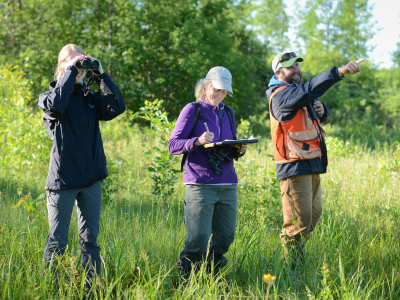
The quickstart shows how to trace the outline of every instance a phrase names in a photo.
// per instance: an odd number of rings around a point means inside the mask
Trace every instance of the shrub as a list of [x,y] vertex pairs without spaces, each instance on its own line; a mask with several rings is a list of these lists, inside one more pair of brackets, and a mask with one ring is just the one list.
[[48,155],[51,143],[50,143],[45,129],[41,120],[41,113],[30,108],[26,105],[32,97],[31,88],[32,82],[24,78],[24,73],[15,66],[7,65],[0,68],[0,96],[2,100],[2,104],[0,107],[0,142],[1,146],[0,151],[0,168],[7,171],[8,174],[18,171],[38,171],[38,169],[47,167]]
[[[180,158],[180,157],[169,154],[167,147],[167,143],[176,122],[170,122],[167,117],[168,113],[161,111],[163,100],[156,99],[153,102],[145,101],[145,106],[140,108],[139,112],[134,115],[135,118],[140,118],[150,122],[150,126],[149,133],[151,137],[152,150],[146,154],[151,156],[151,167],[148,167],[148,171],[152,173],[151,177],[153,182],[152,193],[162,199],[164,199],[172,195],[175,191],[174,186],[177,180],[179,171],[175,168]],[[158,147],[154,142],[154,138],[155,134],[158,138],[158,142],[162,144]],[[156,155],[153,158],[151,151]]]

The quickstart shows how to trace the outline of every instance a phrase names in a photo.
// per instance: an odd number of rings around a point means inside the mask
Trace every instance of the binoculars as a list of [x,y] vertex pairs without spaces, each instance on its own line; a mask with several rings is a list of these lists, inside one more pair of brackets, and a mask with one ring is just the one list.
[[76,62],[75,65],[77,68],[84,69],[88,69],[90,68],[94,70],[99,68],[98,67],[100,66],[100,62],[97,60],[93,60],[86,58],[85,59],[81,59]]
[[228,162],[231,162],[233,159],[233,157],[227,152],[221,148],[217,149],[219,150],[214,150],[213,155],[210,155],[210,159],[208,162],[208,163],[212,169],[217,173],[215,174],[220,174],[223,170],[218,164],[222,161],[224,160]]
[[308,104],[307,107],[309,113],[311,118],[313,121],[319,119],[317,118],[322,118],[322,114],[319,114],[317,115],[313,106],[313,105],[317,100],[316,98],[313,102]]

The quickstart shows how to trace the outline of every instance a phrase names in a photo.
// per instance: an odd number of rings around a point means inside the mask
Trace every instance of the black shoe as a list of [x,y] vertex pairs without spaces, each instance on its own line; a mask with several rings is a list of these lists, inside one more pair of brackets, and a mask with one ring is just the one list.
[[180,260],[175,263],[175,267],[178,269],[179,273],[180,276],[183,282],[187,282],[189,279],[191,272],[191,266],[188,267],[185,263],[184,265]]
[[214,266],[212,271],[212,260],[207,262],[207,272],[210,274],[213,270],[214,274],[214,277],[216,277],[219,273],[222,268],[226,266],[228,261],[226,257],[224,256],[223,256],[219,258],[214,258]]
[[53,288],[57,290],[59,289],[59,280],[60,272],[58,268],[58,264],[57,261],[53,261],[54,265],[50,265],[52,264],[49,262],[45,262],[43,263],[42,276],[45,276],[46,271],[49,270],[50,270],[50,275],[52,278],[53,284]]

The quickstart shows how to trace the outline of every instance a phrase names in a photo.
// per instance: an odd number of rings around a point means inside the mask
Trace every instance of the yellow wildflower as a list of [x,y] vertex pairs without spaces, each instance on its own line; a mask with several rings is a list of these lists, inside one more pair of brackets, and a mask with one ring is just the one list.
[[264,274],[263,277],[265,283],[268,283],[269,282],[271,278],[271,274]]

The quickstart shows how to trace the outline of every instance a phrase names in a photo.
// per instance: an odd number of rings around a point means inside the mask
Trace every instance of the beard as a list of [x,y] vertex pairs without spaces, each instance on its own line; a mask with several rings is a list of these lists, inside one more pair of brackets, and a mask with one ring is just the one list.
[[[296,73],[294,73],[290,76],[288,76],[282,72],[281,75],[285,82],[290,83],[288,84],[293,84],[297,85],[301,84],[302,80],[302,72],[300,71]],[[298,78],[292,78],[296,75],[298,75]]]

